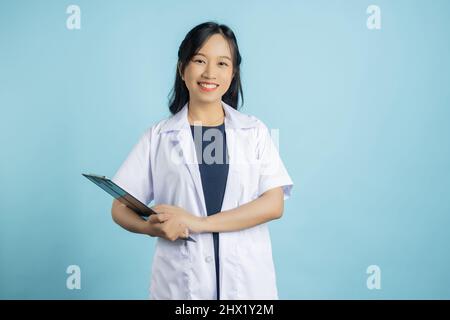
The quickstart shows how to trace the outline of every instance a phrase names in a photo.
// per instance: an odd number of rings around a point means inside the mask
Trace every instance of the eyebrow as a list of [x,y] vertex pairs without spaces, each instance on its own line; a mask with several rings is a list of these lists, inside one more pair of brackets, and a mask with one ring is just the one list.
[[[219,56],[219,58],[224,58],[229,60],[232,61],[232,59],[230,57],[226,56]],[[200,52],[194,55],[201,55],[205,57],[206,59],[206,55],[202,53],[201,54]]]

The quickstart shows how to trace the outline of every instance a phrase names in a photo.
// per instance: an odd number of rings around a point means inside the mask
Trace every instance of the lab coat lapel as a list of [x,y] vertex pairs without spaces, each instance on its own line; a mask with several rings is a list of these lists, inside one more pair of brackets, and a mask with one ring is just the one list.
[[236,170],[236,165],[234,159],[234,151],[236,139],[236,129],[230,128],[227,119],[225,119],[225,125],[226,139],[228,158],[229,169],[227,178],[225,191],[223,199],[221,211],[229,210],[235,208],[238,204],[238,199],[237,194],[239,189],[238,173]]
[[200,173],[197,158],[194,142],[192,135],[190,131],[190,127],[179,130],[176,136],[176,139],[179,143],[181,149],[182,155],[182,160],[181,165],[186,165],[191,176],[193,180],[198,198],[201,205],[202,212],[198,213],[202,216],[206,216],[207,215],[205,202]]
[[238,166],[240,161],[239,154],[240,150],[247,146],[240,144],[240,135],[243,130],[256,127],[256,118],[245,115],[236,110],[229,105],[222,101],[222,103],[225,113],[225,125],[227,150],[229,161],[229,169],[225,192],[222,205],[222,211],[229,210],[234,208],[240,205],[241,187],[239,177],[239,170],[242,170],[242,166]]

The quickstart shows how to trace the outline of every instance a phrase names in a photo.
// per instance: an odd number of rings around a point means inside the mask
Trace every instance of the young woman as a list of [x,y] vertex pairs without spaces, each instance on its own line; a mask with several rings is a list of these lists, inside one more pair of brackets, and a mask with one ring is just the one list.
[[[147,129],[114,176],[113,181],[147,204],[153,201],[156,205],[152,207],[156,213],[147,222],[116,200],[112,204],[112,214],[114,221],[129,231],[158,237],[153,260],[150,290],[150,299],[278,299],[271,244],[267,222],[282,217],[284,202],[290,195],[293,183],[281,160],[265,124],[255,117],[237,111],[238,102],[242,95],[240,72],[241,58],[234,33],[226,26],[211,22],[207,22],[194,27],[186,36],[179,48],[176,78],[170,101],[170,109],[172,116],[157,123]],[[189,235],[195,242],[185,240]]]

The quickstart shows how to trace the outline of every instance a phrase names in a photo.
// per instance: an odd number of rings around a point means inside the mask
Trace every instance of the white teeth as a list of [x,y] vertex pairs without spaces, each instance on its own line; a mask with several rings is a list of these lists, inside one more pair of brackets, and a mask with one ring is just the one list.
[[216,88],[218,85],[211,84],[199,83],[202,87],[208,88],[213,89],[211,88]]

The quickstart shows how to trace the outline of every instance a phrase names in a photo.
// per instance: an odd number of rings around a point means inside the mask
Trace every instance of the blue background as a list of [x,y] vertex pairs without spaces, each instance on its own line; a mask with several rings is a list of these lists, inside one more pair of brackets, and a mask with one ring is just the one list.
[[[82,171],[112,176],[145,129],[168,115],[167,96],[173,84],[178,47],[187,32],[201,22],[212,20],[227,24],[235,31],[243,58],[242,68],[245,100],[243,112],[257,116],[271,128],[280,128],[280,153],[295,184],[282,219],[270,223],[280,299],[371,299],[450,298],[449,218],[450,190],[449,109],[450,75],[448,31],[450,27],[450,1],[225,1],[165,1],[4,1],[0,2],[0,175],[0,298],[76,299],[85,298],[146,298],[155,239],[127,232],[112,222],[110,214],[111,198],[82,176]],[[371,3],[381,7],[381,31],[366,28],[367,8]],[[68,290],[66,268],[73,263],[81,267],[81,290]],[[66,9],[72,3],[81,7],[81,30],[68,30]],[[373,264],[381,267],[381,290],[368,290],[366,268]]]

